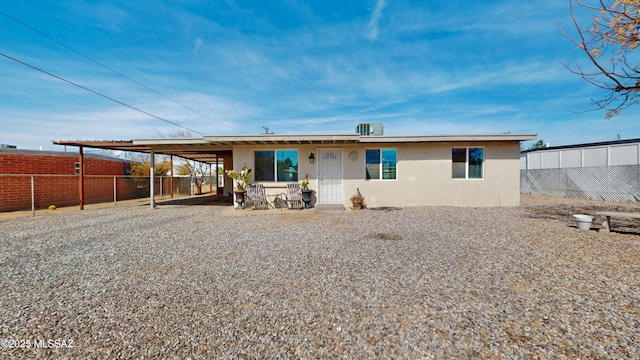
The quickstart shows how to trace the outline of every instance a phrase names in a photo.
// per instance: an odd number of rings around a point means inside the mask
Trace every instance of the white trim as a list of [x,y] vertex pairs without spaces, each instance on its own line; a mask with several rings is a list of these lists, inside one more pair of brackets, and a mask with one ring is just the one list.
[[395,142],[400,143],[423,142],[464,142],[495,141],[522,141],[533,140],[537,138],[537,134],[474,134],[470,135],[443,135],[421,136],[360,136],[359,142],[364,143],[384,143]]
[[[255,151],[273,151],[274,155],[274,165],[273,169],[274,179],[273,181],[263,180],[257,180],[255,179],[257,172],[253,173],[254,182],[257,182],[263,184],[276,183],[274,184],[282,183],[286,184],[287,183],[294,183],[300,181],[299,171],[300,165],[300,148],[291,148],[287,149],[277,148],[272,148],[260,149],[252,148],[253,158],[253,165],[254,169],[256,168],[255,159]],[[294,181],[278,181],[277,175],[278,177],[277,166],[278,161],[277,152],[280,151],[298,151],[298,179]]]
[[[399,176],[398,173],[398,147],[365,147],[364,152],[365,177],[364,180],[367,181],[398,181]],[[366,168],[367,164],[366,151],[369,150],[379,150],[380,160],[379,164],[380,168],[379,177],[376,179],[366,179]],[[396,158],[395,165],[396,175],[394,179],[383,179],[383,163],[382,150],[391,150],[395,150]]]
[[[453,180],[457,181],[462,180],[469,180],[474,181],[485,180],[486,176],[485,172],[486,154],[486,146],[468,146],[464,147],[451,147],[451,150],[456,149],[460,149],[465,148],[465,178],[454,178],[452,173],[451,175]],[[469,150],[471,148],[480,148],[483,150],[482,167],[482,178],[469,178],[469,161],[470,163]],[[453,158],[451,158],[451,168],[453,171]],[[542,155],[541,157],[541,165],[542,163]],[[450,156],[453,156],[452,151]]]

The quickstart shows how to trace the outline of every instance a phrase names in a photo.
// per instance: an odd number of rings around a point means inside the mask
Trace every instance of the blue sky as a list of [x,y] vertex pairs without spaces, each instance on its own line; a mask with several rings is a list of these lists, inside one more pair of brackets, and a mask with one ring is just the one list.
[[[498,133],[536,133],[546,142],[557,145],[640,137],[639,108],[631,108],[607,121],[603,111],[591,111],[590,98],[599,98],[602,93],[565,69],[561,63],[587,65],[584,55],[562,36],[556,22],[573,34],[567,1],[410,1],[388,0],[346,1],[204,1],[176,1],[24,0],[0,4],[0,52],[28,64],[155,116],[148,116],[0,55],[0,142],[24,148],[61,150],[51,140],[115,140],[150,137],[182,130],[164,119],[203,134],[252,134],[264,132],[263,125],[275,133],[352,133],[360,122],[383,122],[387,135]],[[586,27],[590,18],[580,13]]]

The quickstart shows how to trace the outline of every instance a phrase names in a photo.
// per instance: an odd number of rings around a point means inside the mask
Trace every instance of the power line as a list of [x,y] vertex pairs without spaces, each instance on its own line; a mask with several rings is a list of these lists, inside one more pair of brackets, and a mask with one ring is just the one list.
[[[110,71],[164,98],[182,107],[207,119],[221,124],[222,125],[234,130],[239,130],[218,120],[212,118],[186,105],[163,94],[141,83],[118,71],[84,54],[68,46],[60,41],[33,27],[11,16],[0,10],[0,14],[23,26],[57,44]],[[132,38],[134,37],[129,34]]]
[[125,28],[121,26],[118,22],[113,20],[111,15],[106,13],[103,9],[99,7],[94,4],[89,4],[97,11],[103,15],[111,20],[112,24],[116,26],[126,34],[132,39],[140,44],[145,47],[154,54],[156,58],[160,60],[173,69],[178,73],[185,77],[190,81],[195,82],[195,80],[191,78],[188,74],[182,72],[181,70],[170,63],[164,60],[162,56],[156,52],[153,48],[149,46],[137,38]]
[[109,100],[144,114],[157,119],[198,134],[203,136],[204,134],[171,121],[155,115],[123,102],[76,83],[42,69],[1,52],[0,51],[0,56],[2,56],[13,61],[40,72],[82,89]]

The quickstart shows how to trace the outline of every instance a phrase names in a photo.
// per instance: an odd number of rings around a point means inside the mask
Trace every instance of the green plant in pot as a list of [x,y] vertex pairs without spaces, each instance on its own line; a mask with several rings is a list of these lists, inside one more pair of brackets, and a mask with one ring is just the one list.
[[234,180],[235,184],[234,190],[236,201],[240,207],[244,207],[246,188],[248,183],[249,183],[251,175],[251,170],[244,164],[242,171],[228,170],[225,172],[228,176]]
[[308,173],[305,178],[302,182],[301,184],[302,194],[302,199],[305,204],[305,209],[311,208],[312,207],[310,204],[312,200],[312,196],[313,190],[309,190],[309,180]]

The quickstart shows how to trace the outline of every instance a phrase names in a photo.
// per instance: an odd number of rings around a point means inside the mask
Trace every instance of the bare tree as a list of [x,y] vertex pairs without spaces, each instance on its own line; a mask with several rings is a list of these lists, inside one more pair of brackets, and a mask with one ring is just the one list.
[[[175,167],[178,175],[189,175],[193,180],[193,182],[197,189],[198,194],[202,194],[202,187],[207,174],[208,164],[192,160],[181,158],[179,158]],[[175,130],[175,129],[165,134],[158,132],[155,135],[162,138],[187,138],[194,137],[190,131],[180,130]]]
[[578,32],[577,38],[571,37],[560,27],[562,33],[586,54],[594,69],[587,71],[578,65],[571,67],[565,65],[571,72],[580,76],[592,85],[604,90],[605,94],[601,99],[591,99],[597,109],[605,110],[605,117],[608,119],[618,114],[622,110],[640,102],[640,64],[637,57],[632,55],[640,43],[640,0],[599,0],[589,4],[579,0],[575,0],[577,5],[594,13],[591,28],[587,29],[581,27],[578,22],[574,11],[574,0],[570,0],[570,7],[573,23]]

